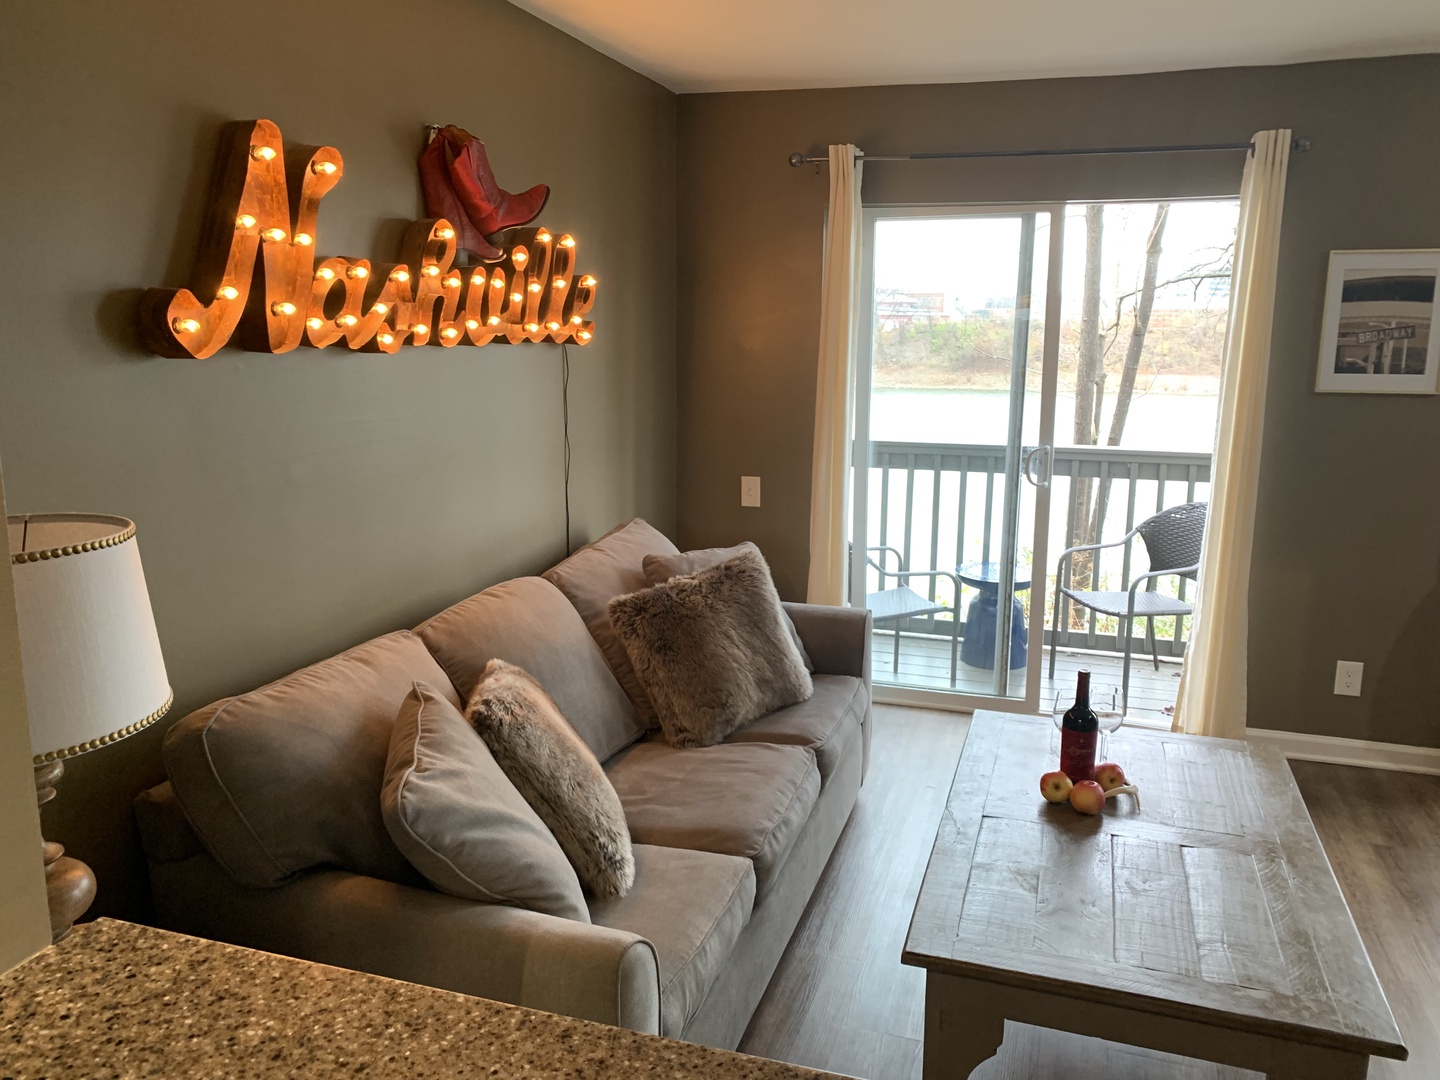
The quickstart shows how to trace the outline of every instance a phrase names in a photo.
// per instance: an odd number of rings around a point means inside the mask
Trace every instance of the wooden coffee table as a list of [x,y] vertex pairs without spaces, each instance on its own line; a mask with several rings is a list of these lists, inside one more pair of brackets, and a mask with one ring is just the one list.
[[1059,734],[1049,719],[980,712],[975,715],[919,895],[903,954],[903,963],[927,969],[924,1065],[926,1079],[964,1078],[1000,1048],[1006,1019],[1256,1070],[1275,1080],[1362,1080],[1372,1055],[1404,1060],[1408,1052],[1283,755],[1247,743],[1128,729],[1111,736],[1110,755],[1141,788],[1142,811],[1127,797],[1116,797],[1097,818],[1042,801],[1037,780],[1058,761]]

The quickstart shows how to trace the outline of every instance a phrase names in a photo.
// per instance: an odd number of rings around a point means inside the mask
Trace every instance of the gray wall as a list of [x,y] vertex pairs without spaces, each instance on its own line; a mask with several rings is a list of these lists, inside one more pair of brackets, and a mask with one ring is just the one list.
[[[674,528],[674,95],[500,0],[364,0],[328,5],[262,0],[227,6],[151,0],[127,5],[7,3],[0,32],[9,45],[0,75],[0,218],[7,254],[1,267],[0,437],[12,512],[87,509],[134,517],[177,705],[171,717],[423,616],[494,581],[544,568],[564,554],[559,347],[407,348],[393,358],[334,349],[271,356],[227,351],[204,363],[147,357],[132,344],[133,301],[142,287],[186,284],[220,125],[240,118],[272,118],[289,141],[337,146],[347,174],[319,211],[319,251],[393,260],[404,224],[422,213],[415,167],[425,122],[457,122],[485,138],[501,182],[513,190],[548,181],[554,194],[540,222],[578,236],[581,268],[600,277],[594,344],[572,352],[573,534],[583,540],[636,513]],[[95,867],[101,888],[93,913],[143,916],[148,900],[128,807],[133,792],[159,778],[160,726],[75,761],[45,817],[45,831]]]
[[[790,169],[787,154],[849,141],[876,155],[931,150],[1236,141],[1259,129],[1285,126],[1314,138],[1314,150],[1292,160],[1286,204],[1251,597],[1250,721],[1253,726],[1440,747],[1440,399],[1318,395],[1312,391],[1328,250],[1341,248],[1440,247],[1440,55],[1290,66],[1087,79],[681,96],[678,177],[682,277],[679,302],[679,540],[686,547],[754,539],[764,547],[787,599],[804,594],[822,237],[827,190],[825,169]],[[868,164],[863,197],[870,204],[1152,197],[1236,193],[1243,163],[1238,155],[1193,157]],[[1359,700],[1332,696],[1334,662],[1343,658],[1366,663],[1364,693]],[[764,506],[739,508],[738,476],[763,477]]]
[[[7,970],[49,944],[50,935],[39,826],[12,579],[7,572],[0,575],[0,973]],[[0,480],[0,509],[4,508],[4,485]]]

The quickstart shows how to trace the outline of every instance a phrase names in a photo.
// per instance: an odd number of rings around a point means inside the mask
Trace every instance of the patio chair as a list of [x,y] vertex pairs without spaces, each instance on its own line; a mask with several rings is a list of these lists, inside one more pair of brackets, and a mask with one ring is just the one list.
[[[881,591],[867,594],[866,604],[876,625],[889,621],[895,622],[893,672],[898,680],[901,625],[905,619],[948,612],[952,615],[951,630],[952,644],[951,649],[950,686],[956,686],[959,645],[959,612],[960,582],[954,573],[938,570],[917,571],[908,569],[903,555],[896,549],[886,546],[866,547],[866,564],[879,571]],[[920,594],[908,586],[910,578],[947,578],[954,586],[954,608],[945,606]],[[894,554],[899,569],[891,570],[884,565],[886,553]],[[886,577],[895,577],[898,584],[896,588],[884,589]],[[880,553],[880,561],[876,562],[871,553]]]
[[[1160,669],[1154,629],[1155,617],[1192,615],[1194,607],[1179,599],[1141,588],[1161,577],[1176,576],[1197,580],[1208,504],[1199,501],[1165,509],[1135,526],[1124,537],[1111,543],[1079,545],[1061,552],[1057,567],[1049,672],[1052,683],[1055,676],[1061,608],[1060,593],[1082,606],[1122,620],[1119,629],[1124,641],[1124,659],[1122,673],[1122,715],[1128,712],[1128,695],[1132,649],[1131,628],[1135,617],[1147,618],[1147,638],[1156,670]],[[1075,590],[1070,587],[1070,572],[1074,553],[1122,546],[1128,543],[1139,534],[1149,555],[1150,571],[1132,578],[1124,591]]]

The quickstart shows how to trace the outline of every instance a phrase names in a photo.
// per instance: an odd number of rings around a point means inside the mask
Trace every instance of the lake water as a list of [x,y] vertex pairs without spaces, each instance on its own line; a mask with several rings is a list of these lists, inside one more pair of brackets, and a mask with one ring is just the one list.
[[[890,441],[999,444],[1005,441],[1008,424],[1009,394],[999,390],[913,389],[875,388],[871,398],[871,440]],[[1211,453],[1219,402],[1215,394],[1146,394],[1136,394],[1130,406],[1121,446],[1134,449]],[[1074,393],[1057,395],[1055,432],[1057,446],[1073,445]],[[1039,394],[1026,394],[1025,443],[1034,444],[1039,420]],[[1108,433],[1111,401],[1107,400],[1102,433]]]

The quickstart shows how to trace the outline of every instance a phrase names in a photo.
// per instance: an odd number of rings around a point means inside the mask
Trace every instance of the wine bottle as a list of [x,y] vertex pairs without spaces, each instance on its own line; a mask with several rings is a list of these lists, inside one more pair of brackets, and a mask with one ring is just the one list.
[[1063,715],[1060,768],[1073,783],[1093,779],[1100,721],[1090,706],[1090,671],[1083,670],[1078,673],[1075,704]]

